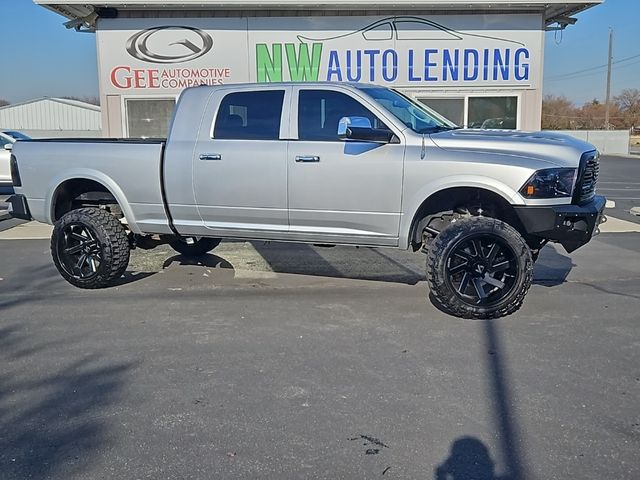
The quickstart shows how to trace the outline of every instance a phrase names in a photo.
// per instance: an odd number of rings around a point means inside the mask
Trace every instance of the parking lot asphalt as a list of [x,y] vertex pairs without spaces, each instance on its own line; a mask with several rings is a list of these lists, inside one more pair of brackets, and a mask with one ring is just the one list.
[[[0,478],[197,478],[424,478],[463,480],[640,478],[640,416],[637,407],[640,397],[640,233],[604,233],[570,256],[554,245],[545,248],[535,268],[535,281],[521,312],[493,322],[454,319],[436,310],[426,298],[423,255],[392,250],[345,247],[327,248],[259,242],[223,242],[213,253],[194,263],[164,247],[148,252],[134,251],[128,271],[119,286],[101,291],[80,291],[63,282],[50,261],[46,228],[12,219],[0,221],[0,232],[17,240],[0,240]],[[640,204],[640,158],[602,157],[599,191],[617,204],[606,213],[614,218],[640,223],[628,210]],[[634,231],[611,222],[612,231]]]
[[637,407],[640,396],[640,233],[603,234],[570,256],[552,245],[545,248],[536,266],[535,282],[520,312],[493,322],[461,320],[440,313],[426,299],[422,254],[348,247],[326,248],[258,242],[224,242],[200,262],[190,261],[163,248],[146,253],[135,250],[129,271],[117,288],[84,292],[65,283],[52,266],[46,240],[0,240],[0,477],[4,479],[45,478],[182,478],[186,479],[249,478],[370,478],[479,480],[640,478],[640,414]]
[[602,156],[600,162],[600,176],[598,182],[598,194],[602,195],[615,202],[615,207],[608,212],[618,218],[636,223],[640,223],[640,216],[631,214],[630,211],[632,207],[640,207],[640,155],[626,157],[614,156]]

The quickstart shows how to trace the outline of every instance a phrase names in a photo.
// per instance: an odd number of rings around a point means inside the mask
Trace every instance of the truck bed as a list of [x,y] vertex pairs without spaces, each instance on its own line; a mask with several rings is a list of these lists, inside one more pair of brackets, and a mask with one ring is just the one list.
[[162,161],[166,139],[94,138],[58,138],[54,139],[37,139],[16,142],[13,152],[18,164],[23,186],[19,190],[29,198],[29,205],[33,219],[52,224],[55,220],[51,205],[56,197],[56,189],[68,179],[79,178],[93,180],[107,187],[123,207],[126,219],[136,234],[139,228],[158,233],[171,233],[163,201],[162,182]]

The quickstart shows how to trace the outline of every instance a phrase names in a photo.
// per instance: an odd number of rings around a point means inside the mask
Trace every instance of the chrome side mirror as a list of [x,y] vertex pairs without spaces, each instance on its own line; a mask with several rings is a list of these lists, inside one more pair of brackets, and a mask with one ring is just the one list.
[[373,128],[369,119],[365,117],[344,117],[340,119],[338,126],[338,138],[341,140],[357,140],[367,142],[379,143],[383,144],[390,143],[399,143],[399,141],[392,131],[386,128]]
[[344,140],[351,137],[348,131],[350,127],[360,128],[367,129],[372,129],[371,123],[369,119],[365,117],[342,117],[339,122],[338,126],[338,130],[337,134],[339,139]]

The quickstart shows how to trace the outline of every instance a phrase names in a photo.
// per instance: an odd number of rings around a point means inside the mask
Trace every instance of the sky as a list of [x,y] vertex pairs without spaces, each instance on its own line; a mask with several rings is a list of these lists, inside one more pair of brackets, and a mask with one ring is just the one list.
[[640,88],[640,26],[638,22],[640,15],[640,0],[605,0],[604,3],[576,15],[577,23],[558,34],[551,32],[546,33],[543,90],[545,94],[563,95],[579,105],[597,99],[603,102],[606,95],[606,86],[609,28],[613,28],[613,55],[614,63],[612,71],[612,95],[616,95],[622,90],[628,88]]
[[[98,96],[95,35],[68,30],[62,26],[65,18],[27,0],[0,0],[3,10],[3,25],[0,29],[0,45],[4,50],[2,72],[0,76],[0,97],[13,103],[43,96]],[[544,93],[565,96],[579,105],[597,98],[603,102],[605,97],[609,26],[614,29],[614,65],[612,81],[612,96],[626,88],[640,88],[640,38],[638,20],[640,16],[640,0],[606,0],[603,4],[576,15],[579,22],[560,33],[547,32],[545,42]]]

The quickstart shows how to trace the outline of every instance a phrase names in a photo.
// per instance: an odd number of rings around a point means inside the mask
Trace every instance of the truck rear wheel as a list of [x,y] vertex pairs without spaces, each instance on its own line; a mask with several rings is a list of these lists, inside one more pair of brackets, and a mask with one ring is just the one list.
[[128,265],[130,249],[127,234],[121,223],[112,215],[106,211],[98,208],[83,208],[68,212],[55,223],[51,241],[51,249],[53,260],[62,277],[76,287],[88,289],[103,288],[114,284],[124,273]]
[[430,298],[438,308],[457,317],[483,319],[503,317],[517,311],[521,306],[532,281],[533,271],[533,262],[530,249],[519,232],[505,222],[487,217],[470,217],[453,222],[439,233],[429,247],[427,259],[427,277],[430,289]]
[[222,239],[203,237],[191,237],[194,243],[188,243],[186,238],[182,237],[177,237],[168,244],[177,252],[187,257],[195,257],[204,255],[218,246]]

